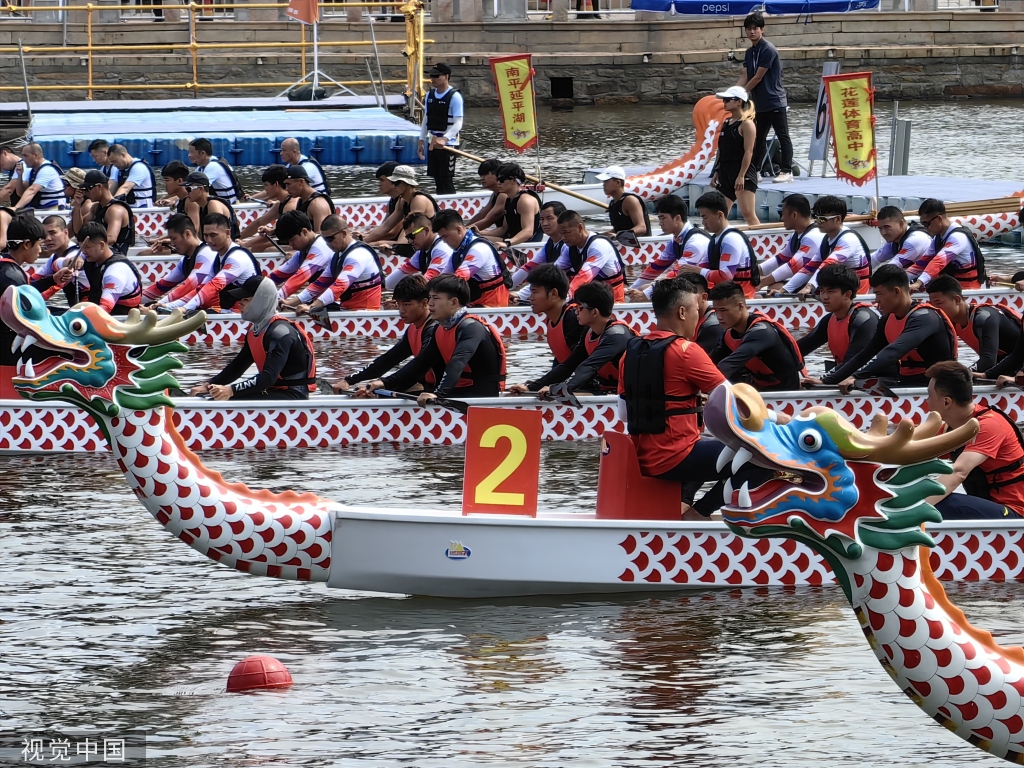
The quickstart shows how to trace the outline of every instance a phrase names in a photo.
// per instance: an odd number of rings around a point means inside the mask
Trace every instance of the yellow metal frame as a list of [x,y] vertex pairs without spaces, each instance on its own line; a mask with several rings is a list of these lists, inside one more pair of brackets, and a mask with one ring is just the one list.
[[[83,46],[26,46],[22,49],[26,57],[55,53],[68,54],[81,53],[87,56],[87,84],[28,85],[29,91],[87,91],[87,99],[92,99],[95,91],[191,90],[196,97],[204,89],[287,88],[291,82],[200,83],[198,75],[199,61],[203,51],[250,50],[254,52],[295,50],[300,62],[302,77],[307,73],[307,51],[313,47],[313,42],[307,39],[305,24],[299,24],[301,36],[299,42],[239,43],[201,43],[197,41],[197,13],[205,14],[208,6],[202,3],[190,2],[186,4],[132,5],[131,10],[189,10],[188,41],[156,44],[97,45],[93,43],[93,12],[121,8],[91,4],[35,7],[17,7],[18,13],[65,11],[87,11],[86,28],[88,44]],[[191,80],[183,83],[96,85],[93,81],[95,52],[103,54],[154,51],[168,52],[187,48],[191,61]],[[421,102],[424,95],[424,47],[428,40],[424,39],[424,3],[420,0],[413,0],[399,7],[405,18],[405,40],[376,40],[378,47],[399,46],[407,61],[406,80],[388,79],[383,84],[404,86],[406,96],[416,95]],[[239,3],[216,4],[216,10],[247,8],[267,9],[288,7],[288,3]],[[319,6],[334,8],[381,8],[381,2],[324,2]],[[321,49],[366,47],[374,45],[373,41],[360,40],[347,42],[318,42]],[[338,81],[348,87],[373,85],[371,80]],[[19,53],[17,46],[0,46],[0,55]],[[14,86],[0,86],[0,91],[23,91],[24,85]]]

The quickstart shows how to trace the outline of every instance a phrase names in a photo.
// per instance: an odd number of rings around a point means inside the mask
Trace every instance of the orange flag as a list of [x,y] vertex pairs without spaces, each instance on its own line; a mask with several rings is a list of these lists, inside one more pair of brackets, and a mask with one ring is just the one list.
[[285,14],[290,18],[305,24],[312,25],[318,21],[318,0],[290,0]]

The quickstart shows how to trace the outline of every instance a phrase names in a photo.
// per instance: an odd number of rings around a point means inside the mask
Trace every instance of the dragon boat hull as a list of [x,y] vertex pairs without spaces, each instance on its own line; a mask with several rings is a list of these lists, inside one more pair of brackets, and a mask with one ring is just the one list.
[[[598,520],[586,515],[529,518],[495,515],[455,515],[439,512],[343,509],[335,514],[331,569],[326,584],[334,588],[459,598],[486,598],[549,594],[618,593],[830,584],[836,580],[826,561],[805,545],[791,540],[740,538],[719,522],[695,523],[631,520]],[[941,581],[1024,581],[1024,522],[960,521],[928,526],[937,543],[931,554],[932,570]]]
[[[195,398],[179,398],[173,413],[174,424],[187,447],[193,451],[316,447],[394,442],[443,445],[464,443],[467,421],[461,413],[439,407],[421,408],[403,401],[383,399],[361,400],[340,396],[313,395],[308,401],[244,402],[219,402]],[[85,411],[68,405],[9,400],[0,402],[0,453],[107,452],[107,445],[101,430]],[[814,406],[831,407],[859,429],[869,428],[873,415],[882,414],[891,420],[910,419],[920,423],[927,415],[925,388],[897,390],[893,398],[870,396],[858,392],[844,397],[831,390],[765,394],[768,407],[792,415]],[[508,396],[473,400],[474,406],[542,409],[544,440],[567,441],[598,439],[609,429],[621,429],[614,397],[582,397],[581,408],[539,402],[532,398]],[[990,387],[978,387],[980,400],[1000,407],[1018,422],[1024,422],[1024,399],[1019,390],[996,390]]]

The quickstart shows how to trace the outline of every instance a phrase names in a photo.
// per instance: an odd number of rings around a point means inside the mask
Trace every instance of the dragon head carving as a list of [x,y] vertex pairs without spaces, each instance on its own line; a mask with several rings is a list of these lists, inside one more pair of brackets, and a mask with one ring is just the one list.
[[924,500],[944,490],[931,476],[951,473],[950,463],[937,459],[971,439],[979,431],[976,419],[940,435],[941,419],[933,413],[919,427],[902,420],[889,435],[885,416],[876,417],[866,434],[859,431],[833,409],[814,406],[782,426],[770,420],[763,398],[751,386],[723,384],[711,393],[703,415],[708,429],[727,446],[727,458],[749,461],[776,470],[775,476],[757,489],[745,485],[728,497],[722,511],[725,522],[738,534],[751,537],[785,537],[803,541],[828,559],[842,581],[845,569],[836,567],[839,560],[855,560],[863,556],[864,546],[893,552],[912,545],[932,546],[934,542],[921,527],[923,523],[941,521],[941,514]]
[[[203,312],[184,320],[179,312],[164,317],[132,311],[123,321],[115,319],[96,304],[80,303],[61,315],[50,314],[41,293],[29,286],[9,287],[0,299],[0,319],[17,334],[13,349],[21,354],[13,384],[22,395],[36,401],[60,400],[79,406],[95,417],[115,417],[123,410],[143,410],[173,404],[164,391],[179,384],[169,372],[182,366],[173,355],[188,349],[176,339],[200,326],[206,320]],[[40,350],[46,355],[42,360]]]

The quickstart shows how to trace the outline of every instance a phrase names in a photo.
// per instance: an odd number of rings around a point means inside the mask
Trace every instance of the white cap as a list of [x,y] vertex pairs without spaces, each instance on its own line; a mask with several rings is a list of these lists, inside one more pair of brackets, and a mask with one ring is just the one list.
[[625,181],[627,177],[624,169],[620,166],[609,166],[601,173],[596,176],[596,179],[600,181],[604,181],[612,179],[617,179]]
[[732,86],[722,92],[716,93],[716,97],[722,99],[733,98],[737,98],[744,102],[749,101],[749,96],[746,90],[740,86]]

